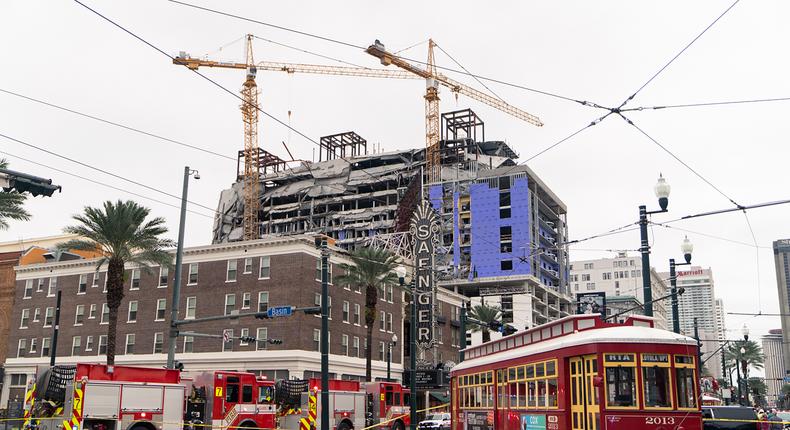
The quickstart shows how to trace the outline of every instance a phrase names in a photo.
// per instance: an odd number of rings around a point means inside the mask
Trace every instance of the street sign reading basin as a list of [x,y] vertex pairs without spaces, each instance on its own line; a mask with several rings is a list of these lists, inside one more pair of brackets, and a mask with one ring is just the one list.
[[267,310],[267,315],[269,318],[284,317],[292,315],[292,306],[278,306],[276,307],[272,307]]

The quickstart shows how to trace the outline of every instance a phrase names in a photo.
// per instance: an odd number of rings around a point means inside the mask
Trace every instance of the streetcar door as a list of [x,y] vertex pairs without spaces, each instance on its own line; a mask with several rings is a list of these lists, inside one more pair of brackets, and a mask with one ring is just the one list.
[[600,413],[598,391],[594,384],[594,379],[597,375],[597,359],[595,355],[572,357],[569,361],[571,394],[570,392],[571,416],[571,426],[572,430],[597,430],[599,421]]

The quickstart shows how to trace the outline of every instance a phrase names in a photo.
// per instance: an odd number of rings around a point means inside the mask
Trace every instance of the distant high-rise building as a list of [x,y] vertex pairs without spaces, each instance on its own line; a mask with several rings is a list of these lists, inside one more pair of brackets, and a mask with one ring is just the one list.
[[[684,287],[684,293],[679,296],[679,324],[682,335],[694,336],[694,318],[697,318],[699,330],[715,334],[718,338],[723,337],[723,315],[719,315],[714,290],[714,282],[711,268],[705,269],[698,266],[693,266],[686,270],[680,270],[676,271],[677,279],[677,287]],[[663,279],[669,279],[669,272],[663,272],[658,275]],[[671,325],[671,311],[670,313],[670,327]]]
[[773,248],[775,260],[777,282],[778,294],[780,308],[782,332],[783,340],[782,345],[785,369],[790,369],[790,239],[777,240],[773,242]]
[[[608,297],[629,296],[639,303],[644,304],[643,284],[641,266],[641,258],[637,256],[628,256],[626,252],[621,252],[614,258],[608,258],[589,260],[572,261],[570,265],[570,273],[569,282],[571,294],[590,292],[605,292]],[[654,315],[657,327],[666,329],[672,326],[669,322],[670,304],[669,300],[661,300],[653,303]],[[668,294],[667,284],[655,270],[651,268],[652,294],[653,300]],[[639,311],[635,313],[643,313]]]
[[726,339],[726,325],[724,316],[725,314],[723,300],[721,299],[715,299],[716,322],[717,326],[717,336],[718,340],[723,341]]
[[771,329],[768,334],[762,337],[762,347],[765,358],[764,364],[765,374],[765,380],[767,387],[767,398],[769,403],[774,403],[778,399],[783,383],[782,379],[786,376],[785,358],[786,356],[783,351],[783,329]]

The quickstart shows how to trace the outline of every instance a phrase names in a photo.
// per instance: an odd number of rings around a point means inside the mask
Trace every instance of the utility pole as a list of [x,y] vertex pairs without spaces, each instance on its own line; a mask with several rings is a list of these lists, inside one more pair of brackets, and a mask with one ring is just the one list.
[[410,419],[412,430],[417,430],[417,395],[416,372],[417,343],[416,330],[417,319],[416,317],[417,307],[416,286],[413,279],[410,286],[411,292],[410,332]]
[[670,191],[670,187],[661,175],[654,189],[661,210],[653,211],[648,211],[645,205],[639,205],[639,223],[641,243],[640,247],[642,267],[643,293],[644,315],[653,317],[653,308],[652,291],[649,255],[650,255],[650,248],[647,229],[648,223],[647,215],[667,212],[668,202],[668,198]]
[[55,317],[50,355],[50,366],[54,366],[57,352],[58,337],[59,331],[59,325],[61,306],[61,302],[62,292],[60,288],[58,288],[56,299]]
[[[727,371],[725,357],[725,352],[723,348],[722,348],[720,352],[721,356],[722,376],[722,378],[725,378],[727,374]],[[730,400],[728,399],[724,399],[726,400],[726,404],[729,405]],[[730,378],[730,386],[731,384],[731,376]],[[726,341],[725,344],[726,346]]]
[[[328,387],[329,383],[328,376],[329,372],[328,355],[329,351],[328,338],[328,277],[329,251],[326,238],[321,238],[319,243],[321,263],[321,334],[320,339],[321,361],[321,430],[329,430],[329,392]],[[320,240],[316,239],[317,243]]]
[[191,170],[188,166],[184,167],[183,187],[181,201],[179,229],[175,265],[175,273],[172,298],[171,299],[171,312],[169,338],[167,361],[167,369],[175,369],[175,354],[178,335],[178,329],[176,323],[178,319],[178,312],[180,295],[183,249],[185,226],[186,209],[188,189],[188,184],[190,175],[194,174],[195,179],[200,179],[199,173],[195,170]]
[[[693,323],[694,325],[694,338],[696,339],[697,347],[697,372],[698,378],[702,378],[702,365],[701,356],[702,358],[701,349],[701,344],[698,331],[698,322],[697,317],[694,317]],[[699,394],[701,399],[701,386],[700,388],[700,392]]]
[[460,336],[461,338],[459,343],[460,348],[459,353],[459,363],[464,361],[465,357],[464,349],[466,348],[466,332],[467,314],[467,310],[466,303],[465,300],[462,304],[460,311]]

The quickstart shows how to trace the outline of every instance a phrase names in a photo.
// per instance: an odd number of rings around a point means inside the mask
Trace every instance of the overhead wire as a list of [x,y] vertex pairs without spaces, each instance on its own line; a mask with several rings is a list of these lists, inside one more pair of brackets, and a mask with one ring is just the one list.
[[681,55],[695,43],[699,39],[723,17],[736,5],[738,4],[740,0],[735,0],[729,7],[687,44],[674,56],[630,96],[623,101],[618,108],[619,109],[625,106],[630,101],[668,67]]
[[743,210],[744,218],[745,216],[746,223],[751,234],[754,244],[756,259],[756,275],[758,298],[758,310],[762,310],[761,303],[761,288],[760,265],[760,259],[759,254],[760,252],[756,237],[748,215],[746,211],[747,210]]
[[471,76],[481,85],[487,90],[495,97],[501,101],[505,102],[498,94],[491,89],[480,79],[474,75],[458,61],[438,44],[434,42],[434,45],[457,65],[462,69],[470,76]]
[[253,35],[254,38],[270,43],[304,53],[332,61],[360,68],[367,69],[371,68],[354,63],[333,57],[317,53],[306,49],[300,48],[259,36]]
[[[72,0],[76,3],[136,39],[168,58],[174,60],[172,56],[157,46],[131,31],[94,9],[79,0]],[[275,116],[260,108],[257,104],[255,109],[267,117],[297,134],[309,142],[321,148],[320,143],[311,138],[304,133]],[[243,103],[245,102],[243,98],[229,89],[195,69],[187,69]],[[363,169],[361,172],[370,177],[376,182],[384,184],[380,179]],[[337,158],[344,161],[350,165],[354,165],[351,161],[343,157]]]
[[[652,225],[654,225],[670,229],[672,229],[692,234],[711,238],[729,242],[736,244],[745,246],[750,247],[755,247],[753,244],[732,239],[724,237],[687,229],[682,228],[670,225],[664,222],[647,221]],[[756,247],[764,249],[770,249],[770,247],[757,245]]]
[[[172,3],[191,8],[244,21],[250,22],[309,37],[353,48],[359,49],[365,51],[367,47],[329,37],[278,25],[243,16],[201,6],[177,0],[167,0]],[[472,74],[459,70],[438,65],[433,65],[438,69],[460,74],[467,75],[483,80],[507,86],[521,89],[527,91],[573,102],[592,107],[603,108],[602,106],[582,100],[576,99],[551,92],[537,89],[480,75]],[[398,58],[427,66],[427,62],[411,58],[396,55]]]
[[236,161],[236,159],[220,153],[195,145],[190,144],[166,137],[131,126],[82,112],[75,109],[69,108],[29,96],[25,95],[5,89],[0,88],[0,92],[15,96],[36,103],[67,112],[90,119],[130,131],[177,145],[189,148],[232,161]]
[[741,100],[736,100],[713,102],[705,102],[681,104],[669,105],[643,106],[634,108],[622,109],[619,111],[624,112],[633,111],[654,110],[701,107],[734,105],[741,104],[762,103],[786,101],[790,101],[790,97],[781,97],[779,98],[753,99]]
[[[61,173],[89,182],[103,186],[114,190],[119,191],[138,197],[160,204],[168,206],[173,208],[180,209],[180,206],[166,202],[141,194],[96,180],[86,177],[58,168],[11,153],[1,148],[0,152],[14,158]],[[187,211],[196,215],[202,216],[207,218],[214,219],[214,216],[209,215],[189,209]]]
[[[71,157],[66,156],[22,140],[9,136],[0,132],[0,137],[40,151],[85,167],[127,182],[170,197],[181,200],[182,197],[180,196],[163,191],[156,188],[128,178],[94,166]],[[215,209],[190,200],[185,200],[190,204],[215,212]]]

